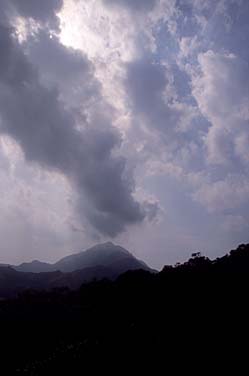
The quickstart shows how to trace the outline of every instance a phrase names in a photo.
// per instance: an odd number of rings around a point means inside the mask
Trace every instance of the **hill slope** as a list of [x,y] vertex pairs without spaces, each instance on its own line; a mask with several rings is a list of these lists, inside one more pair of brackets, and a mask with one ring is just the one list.
[[21,272],[30,272],[35,273],[56,271],[71,272],[87,268],[93,268],[99,266],[107,267],[122,273],[127,270],[142,269],[149,270],[149,267],[141,261],[136,259],[132,254],[125,249],[110,242],[97,245],[85,251],[65,257],[53,264],[45,263],[38,261],[34,261],[30,263],[24,263],[18,266],[13,266],[14,269]]
[[25,272],[30,272],[34,273],[47,272],[54,271],[55,269],[53,265],[53,264],[46,263],[38,261],[39,260],[33,260],[35,261],[24,263],[23,263],[17,266],[13,266],[13,267],[16,271]]
[[77,289],[84,283],[90,282],[94,280],[100,280],[106,278],[112,280],[116,278],[121,274],[128,271],[141,269],[151,271],[149,267],[144,263],[136,259],[133,255],[123,248],[110,243],[107,243],[98,245],[87,250],[87,251],[65,257],[54,264],[49,264],[36,261],[29,263],[24,263],[16,267],[8,266],[4,266],[0,267],[0,298],[12,296],[16,295],[18,292],[29,289],[35,289],[39,290],[66,287],[73,289]]
[[64,272],[71,272],[80,269],[89,268],[98,266],[102,266],[111,268],[122,272],[126,270],[143,269],[149,270],[148,266],[142,262],[136,259],[132,254],[122,247],[115,245],[109,241],[108,243],[100,244],[93,247],[83,252],[73,255],[68,256],[60,260],[52,266],[57,270],[60,270]]

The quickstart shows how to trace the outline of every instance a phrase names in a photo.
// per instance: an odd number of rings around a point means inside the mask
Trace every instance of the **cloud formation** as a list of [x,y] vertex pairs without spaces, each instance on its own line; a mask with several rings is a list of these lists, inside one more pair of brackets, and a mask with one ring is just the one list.
[[41,23],[47,26],[51,29],[59,29],[59,20],[57,14],[61,9],[63,5],[63,0],[46,0],[42,1],[36,0],[24,0],[20,1],[16,0],[10,0],[10,2],[14,7],[18,15],[25,18],[30,18],[37,22]]
[[[78,0],[31,1],[0,0],[0,130],[1,134],[0,165],[7,175],[3,185],[7,186],[13,177],[20,190],[11,190],[0,204],[7,216],[8,209],[5,203],[13,201],[11,212],[19,218],[28,217],[27,208],[36,213],[24,227],[23,238],[27,236],[29,226],[34,233],[39,234],[33,223],[46,223],[46,229],[51,228],[51,221],[47,220],[35,192],[42,191],[52,208],[57,188],[62,190],[59,196],[63,205],[57,203],[52,211],[56,238],[47,230],[48,238],[53,246],[77,235],[80,245],[92,243],[105,237],[116,237],[118,242],[135,250],[139,256],[155,266],[178,260],[182,254],[206,244],[205,252],[216,252],[235,246],[237,242],[248,241],[249,205],[249,147],[249,86],[248,23],[249,9],[247,0],[136,0]],[[24,208],[19,205],[20,197],[32,191],[33,204]],[[49,174],[43,189],[38,189],[38,173]],[[60,223],[64,206],[66,214],[66,223]],[[21,151],[16,161],[14,155],[19,147]],[[7,225],[1,222],[0,227],[6,232]]]
[[[145,213],[140,205],[133,197],[134,183],[132,177],[125,172],[126,166],[126,159],[113,153],[114,149],[119,147],[121,140],[119,133],[112,127],[107,106],[102,99],[98,84],[95,79],[91,63],[81,54],[62,46],[56,36],[52,41],[46,33],[39,33],[20,46],[12,30],[5,26],[1,26],[0,47],[2,57],[0,67],[0,89],[1,133],[6,134],[14,138],[22,148],[27,161],[34,162],[47,169],[62,173],[67,177],[76,190],[78,197],[78,210],[82,219],[87,218],[94,228],[104,235],[114,236],[123,231],[127,225],[143,221]],[[54,8],[45,7],[34,13],[30,2],[27,2],[20,15],[43,19],[47,10],[51,19],[50,12],[57,10],[59,2],[54,3]],[[71,85],[72,94],[79,83],[83,86],[80,98],[81,109],[78,102],[67,103],[67,85]],[[94,102],[93,108],[89,102]],[[74,71],[73,77],[69,76]]]
[[138,11],[145,10],[151,10],[155,5],[157,1],[158,0],[104,0],[104,3],[108,5],[117,6],[121,6],[129,8],[129,9]]

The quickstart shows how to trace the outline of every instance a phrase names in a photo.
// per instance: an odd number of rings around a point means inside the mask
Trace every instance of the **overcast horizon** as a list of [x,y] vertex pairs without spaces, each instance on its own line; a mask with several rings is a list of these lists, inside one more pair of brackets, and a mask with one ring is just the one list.
[[0,263],[16,264],[37,259],[47,262],[53,262],[67,255],[107,241],[121,245],[152,267],[158,268],[187,259],[194,252],[199,251],[211,258],[216,258],[242,243],[249,243],[249,0],[0,0],[0,234],[1,240]]

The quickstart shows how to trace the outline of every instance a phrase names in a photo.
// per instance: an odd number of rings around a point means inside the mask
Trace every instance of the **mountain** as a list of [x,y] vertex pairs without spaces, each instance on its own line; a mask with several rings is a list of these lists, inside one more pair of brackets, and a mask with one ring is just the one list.
[[116,271],[102,266],[97,266],[90,268],[86,268],[82,270],[66,273],[59,271],[35,273],[27,272],[19,272],[11,267],[0,267],[0,298],[16,296],[16,294],[25,290],[49,290],[59,288],[64,288],[77,289],[84,283],[90,282],[94,280],[98,281],[105,278],[114,279],[120,274]]
[[83,252],[65,257],[53,265],[56,270],[60,270],[64,272],[71,272],[75,270],[93,267],[101,265],[121,272],[128,270],[141,269],[150,269],[147,265],[140,261],[135,258],[132,254],[122,247],[115,245],[110,242],[106,243],[97,245]]
[[43,263],[39,261],[34,261],[30,263],[24,263],[18,266],[12,267],[16,270],[22,272],[31,272],[35,273],[56,271],[71,272],[88,268],[92,268],[99,266],[107,267],[114,270],[119,273],[121,273],[128,270],[141,269],[149,270],[149,267],[141,261],[135,258],[132,254],[122,247],[115,245],[110,242],[97,245],[85,251],[65,257],[53,264]]
[[61,277],[62,273],[58,271],[49,273],[31,273],[19,272],[9,266],[6,267],[1,265],[0,270],[0,297],[6,297],[15,295],[19,292],[23,290],[32,289],[45,289],[52,285]]
[[146,264],[136,258],[125,249],[112,243],[108,242],[103,244],[97,245],[83,252],[65,257],[54,264],[44,263],[36,260],[30,263],[24,263],[18,266],[0,266],[0,298],[16,295],[18,292],[29,289],[34,289],[38,290],[65,287],[73,289],[79,288],[83,284],[95,280],[100,280],[106,278],[110,280],[114,280],[121,274],[127,271],[140,269],[150,271],[152,271]]
[[48,263],[41,262],[37,260],[35,260],[29,263],[28,262],[20,264],[19,266],[15,266],[13,267],[16,271],[25,272],[31,272],[35,273],[46,272],[54,271],[55,269],[53,265]]
[[78,289],[82,284],[94,281],[99,281],[104,279],[115,280],[120,276],[121,280],[126,279],[129,275],[131,286],[135,285],[144,278],[149,280],[168,281],[176,277],[179,282],[187,275],[196,278],[197,275],[206,278],[220,276],[230,275],[235,273],[248,276],[249,270],[249,245],[241,244],[236,250],[232,250],[229,254],[215,260],[211,260],[199,253],[195,253],[187,262],[173,266],[165,266],[160,273],[149,273],[154,271],[141,261],[137,259],[125,249],[109,242],[95,246],[83,252],[65,257],[54,264],[48,264],[37,261],[22,264],[16,267],[5,265],[0,265],[0,299],[13,296],[24,290],[48,290],[67,287],[71,289]]

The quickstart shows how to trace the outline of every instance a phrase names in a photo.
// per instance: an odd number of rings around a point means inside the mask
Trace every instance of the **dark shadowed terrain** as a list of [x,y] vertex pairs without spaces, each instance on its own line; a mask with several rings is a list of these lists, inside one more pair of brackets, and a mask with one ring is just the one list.
[[[135,366],[141,369],[154,369],[154,374],[158,374],[157,367],[163,365],[168,369],[173,365],[177,370],[181,365],[185,367],[197,367],[196,359],[209,368],[217,359],[221,361],[224,351],[226,361],[240,349],[247,350],[247,342],[242,346],[241,337],[248,338],[248,287],[249,265],[249,245],[241,245],[225,256],[212,261],[198,253],[192,255],[191,259],[185,263],[174,266],[165,266],[161,272],[156,273],[141,269],[126,272],[114,280],[103,279],[84,284],[79,289],[71,290],[65,287],[56,288],[45,291],[30,289],[19,293],[18,297],[1,301],[0,308],[2,369],[6,369],[5,375],[21,374],[34,375],[66,374],[70,375],[89,374],[87,370],[117,372],[116,361],[122,370]],[[46,273],[49,278],[61,272]],[[7,272],[13,273],[12,269],[7,268]]]

